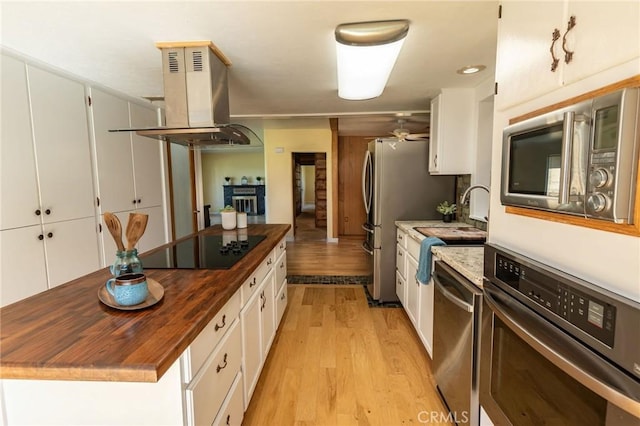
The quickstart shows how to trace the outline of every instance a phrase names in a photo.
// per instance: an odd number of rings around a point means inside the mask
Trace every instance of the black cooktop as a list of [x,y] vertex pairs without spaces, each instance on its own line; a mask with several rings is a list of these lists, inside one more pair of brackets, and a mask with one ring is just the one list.
[[172,246],[150,254],[140,256],[144,269],[229,269],[253,248],[267,237],[263,235],[239,236],[234,232],[230,232],[225,235],[201,235],[181,241]]

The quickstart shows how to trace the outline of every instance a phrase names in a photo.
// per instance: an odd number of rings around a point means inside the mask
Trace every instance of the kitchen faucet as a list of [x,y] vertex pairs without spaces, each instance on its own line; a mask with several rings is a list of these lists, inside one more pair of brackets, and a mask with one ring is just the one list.
[[[470,192],[475,189],[480,188],[484,190],[488,193],[490,193],[490,191],[488,187],[484,185],[478,184],[477,185],[473,185],[466,189],[462,196],[461,195],[460,204],[463,207],[468,200]],[[488,215],[484,217],[486,218],[484,219],[488,221]]]
[[474,189],[480,188],[485,190],[487,193],[491,193],[488,187],[484,185],[478,184],[476,185],[470,186],[463,194],[460,201],[461,205],[463,205],[466,203],[470,192]]

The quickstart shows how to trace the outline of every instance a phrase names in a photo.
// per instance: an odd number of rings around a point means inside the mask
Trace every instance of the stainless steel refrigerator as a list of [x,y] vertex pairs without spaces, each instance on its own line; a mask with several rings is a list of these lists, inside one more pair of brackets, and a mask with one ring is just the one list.
[[367,221],[363,226],[366,232],[366,238],[361,247],[372,256],[372,282],[366,287],[373,298],[381,302],[398,301],[395,291],[396,230],[395,220],[424,220],[441,219],[441,215],[436,212],[436,205],[445,200],[454,203],[455,193],[455,176],[431,176],[428,171],[428,141],[401,141],[395,138],[380,138],[370,142],[364,159],[362,179],[362,189]]

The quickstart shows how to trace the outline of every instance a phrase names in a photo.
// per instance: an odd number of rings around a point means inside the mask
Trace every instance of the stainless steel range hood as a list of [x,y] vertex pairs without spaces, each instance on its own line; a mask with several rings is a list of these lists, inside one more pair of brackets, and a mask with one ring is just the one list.
[[118,129],[110,131],[135,131],[139,135],[154,138],[161,138],[170,142],[191,146],[196,145],[234,144],[247,145],[250,141],[240,128],[251,130],[243,126],[230,124],[227,68],[231,63],[212,42],[204,41],[195,42],[164,42],[155,44],[162,52],[163,73],[166,126],[162,127],[130,129]]

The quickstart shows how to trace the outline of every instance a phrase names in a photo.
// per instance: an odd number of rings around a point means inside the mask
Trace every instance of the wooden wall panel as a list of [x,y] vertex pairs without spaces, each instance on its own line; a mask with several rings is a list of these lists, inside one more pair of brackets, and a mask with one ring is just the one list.
[[338,198],[338,227],[340,236],[363,236],[364,232],[361,227],[366,221],[366,216],[363,204],[362,195],[362,167],[366,150],[371,137],[354,136],[344,137],[339,137],[338,144],[339,169]]

